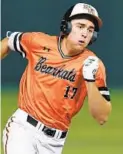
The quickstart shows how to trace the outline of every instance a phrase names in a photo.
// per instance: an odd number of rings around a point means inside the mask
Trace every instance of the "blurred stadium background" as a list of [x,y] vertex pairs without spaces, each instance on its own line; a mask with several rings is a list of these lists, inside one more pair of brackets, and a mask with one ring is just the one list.
[[[90,47],[104,62],[107,70],[107,79],[109,90],[110,88],[113,109],[108,122],[104,126],[100,126],[93,120],[88,111],[88,106],[86,100],[84,106],[80,113],[74,118],[71,127],[63,152],[63,154],[82,154],[80,153],[89,154],[123,154],[123,68],[122,70],[123,62],[123,47],[122,43],[123,31],[123,20],[122,16],[123,6],[123,1],[121,0],[106,1],[92,0],[84,0],[80,2],[84,2],[89,3],[96,7],[103,21],[103,26],[100,32],[97,42]],[[50,34],[57,35],[59,34],[59,28],[60,22],[64,13],[69,7],[71,5],[80,1],[74,0],[52,0],[54,1],[46,0],[25,0],[10,0],[1,0],[1,38],[3,38],[8,30],[13,31],[42,31]],[[1,114],[2,112],[1,121],[1,133],[3,129],[7,120],[17,107],[18,88],[20,79],[26,65],[27,61],[18,54],[13,52],[1,62]],[[3,150],[0,152],[3,154]]]

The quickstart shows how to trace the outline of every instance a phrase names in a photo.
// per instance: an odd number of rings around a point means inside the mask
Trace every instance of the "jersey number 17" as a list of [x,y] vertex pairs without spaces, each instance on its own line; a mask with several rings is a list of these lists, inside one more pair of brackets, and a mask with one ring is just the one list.
[[66,98],[73,99],[75,96],[77,92],[77,88],[69,86],[67,86],[66,89],[64,96]]

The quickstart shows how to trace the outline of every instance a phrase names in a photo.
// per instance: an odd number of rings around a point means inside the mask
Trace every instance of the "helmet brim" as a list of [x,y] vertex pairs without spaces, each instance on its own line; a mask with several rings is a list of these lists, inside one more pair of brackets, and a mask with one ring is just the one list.
[[98,17],[94,15],[86,13],[80,13],[82,14],[77,14],[70,16],[68,20],[78,19],[76,18],[80,19],[85,17],[85,15],[89,17],[90,17],[91,20],[91,18],[97,21],[98,26],[99,30],[102,26],[102,22],[101,18]]

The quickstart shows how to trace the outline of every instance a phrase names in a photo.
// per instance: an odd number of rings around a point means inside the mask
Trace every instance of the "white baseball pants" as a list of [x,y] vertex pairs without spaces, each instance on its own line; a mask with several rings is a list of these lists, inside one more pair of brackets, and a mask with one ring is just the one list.
[[60,135],[62,131],[58,130],[56,132],[55,136],[53,137],[47,135],[42,131],[42,127],[43,127],[42,123],[38,122],[38,125],[35,127],[29,123],[27,121],[27,116],[28,114],[20,109],[17,109],[17,110],[9,119],[4,130],[3,131],[3,138],[4,154],[61,154],[65,141],[66,137],[64,138],[60,138]]

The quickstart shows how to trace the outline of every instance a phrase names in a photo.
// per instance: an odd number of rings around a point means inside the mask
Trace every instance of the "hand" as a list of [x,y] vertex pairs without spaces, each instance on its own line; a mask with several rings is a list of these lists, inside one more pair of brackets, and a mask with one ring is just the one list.
[[83,66],[83,76],[86,81],[90,82],[94,82],[95,80],[95,75],[97,71],[99,66],[98,62],[98,58],[94,56],[90,56],[84,61]]

